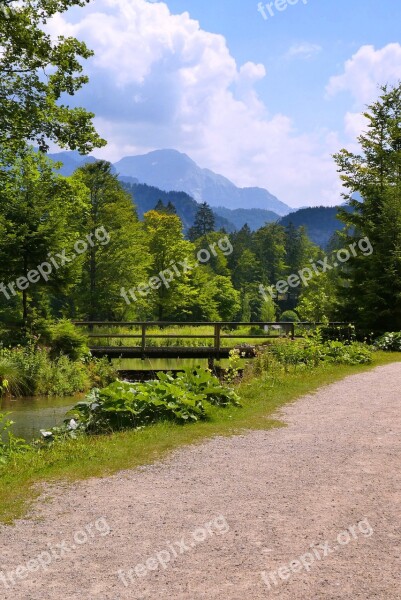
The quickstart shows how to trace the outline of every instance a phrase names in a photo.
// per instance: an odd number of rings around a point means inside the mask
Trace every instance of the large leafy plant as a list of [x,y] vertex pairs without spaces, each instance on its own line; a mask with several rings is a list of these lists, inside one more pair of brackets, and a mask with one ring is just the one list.
[[200,368],[186,370],[175,377],[170,373],[159,373],[158,379],[140,383],[133,383],[117,381],[103,389],[93,389],[84,401],[79,402],[68,414],[63,431],[59,428],[53,432],[56,436],[64,434],[75,437],[79,432],[90,433],[106,433],[114,431],[141,427],[161,421],[171,421],[183,424],[202,420],[207,418],[205,403],[226,408],[229,404],[239,406],[239,398],[233,390],[225,386],[207,370]]

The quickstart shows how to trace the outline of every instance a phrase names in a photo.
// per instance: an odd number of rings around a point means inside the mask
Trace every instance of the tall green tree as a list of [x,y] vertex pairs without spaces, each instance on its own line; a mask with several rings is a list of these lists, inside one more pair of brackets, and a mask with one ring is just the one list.
[[31,323],[36,317],[51,317],[51,305],[54,300],[67,294],[80,276],[79,262],[70,260],[74,244],[79,238],[80,223],[79,216],[85,209],[85,188],[81,185],[55,173],[55,164],[40,153],[31,150],[21,157],[15,159],[14,164],[7,169],[7,177],[3,179],[0,194],[0,228],[2,229],[0,241],[0,279],[1,285],[0,300],[6,320],[23,320],[25,324]]
[[338,169],[347,192],[344,196],[353,212],[340,211],[340,217],[347,226],[347,232],[343,239],[345,244],[354,244],[355,251],[344,267],[339,291],[340,305],[340,315],[348,320],[356,321],[360,327],[377,331],[401,329],[401,85],[394,87],[383,86],[379,99],[364,113],[367,120],[367,131],[358,138],[362,154],[354,154],[344,149],[334,156]]
[[208,234],[214,231],[215,225],[215,219],[214,214],[210,206],[204,201],[199,207],[195,216],[194,224],[189,230],[188,236],[191,241],[194,241],[200,237],[204,237]]
[[161,321],[170,318],[184,320],[187,314],[193,287],[190,282],[192,268],[194,261],[193,257],[194,249],[193,244],[184,239],[182,222],[178,216],[152,210],[144,215],[144,220],[150,263],[148,274],[149,280],[154,279],[147,296],[148,301],[152,316]]
[[128,312],[134,315],[141,306],[134,303],[130,304],[131,311],[127,310],[127,303],[121,292],[122,289],[128,290],[146,280],[149,261],[143,228],[139,220],[131,197],[122,187],[116,176],[112,172],[111,164],[105,161],[86,164],[75,172],[74,179],[87,187],[87,209],[82,219],[82,236],[90,241],[86,250],[83,254],[83,271],[81,281],[75,292],[75,304],[78,314],[90,320],[105,319],[115,320],[121,318]]
[[82,108],[71,108],[64,104],[64,97],[74,95],[89,80],[83,73],[81,59],[88,59],[92,54],[85,44],[72,37],[59,36],[55,41],[45,30],[46,22],[56,14],[64,12],[73,6],[84,6],[89,0],[2,0],[3,8],[0,13],[0,152],[8,151],[12,154],[24,147],[27,140],[37,144],[41,150],[47,150],[49,140],[66,147],[86,153],[105,144],[96,132],[92,123],[93,114]]

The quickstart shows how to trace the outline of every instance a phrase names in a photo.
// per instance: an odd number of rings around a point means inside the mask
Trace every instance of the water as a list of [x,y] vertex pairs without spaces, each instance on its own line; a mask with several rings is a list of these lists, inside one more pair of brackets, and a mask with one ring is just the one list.
[[207,359],[147,359],[143,360],[139,359],[116,359],[112,361],[115,367],[120,370],[158,370],[181,369],[185,367],[192,367],[201,366],[207,369],[208,363]]
[[[15,435],[29,441],[40,437],[40,429],[47,429],[62,424],[66,412],[78,402],[79,396],[72,397],[39,397],[3,398],[0,402],[0,412],[11,412],[9,418],[15,422],[12,429]],[[161,369],[165,370],[201,366],[207,369],[207,359],[148,359],[143,361],[139,359],[119,359],[112,361],[119,370],[154,370]],[[228,361],[222,360],[219,364],[224,368]]]
[[8,418],[15,422],[12,428],[13,434],[28,441],[40,437],[40,429],[47,429],[62,423],[66,412],[74,406],[80,398],[76,396],[74,397],[45,397],[3,398],[1,402],[1,412],[11,412]]

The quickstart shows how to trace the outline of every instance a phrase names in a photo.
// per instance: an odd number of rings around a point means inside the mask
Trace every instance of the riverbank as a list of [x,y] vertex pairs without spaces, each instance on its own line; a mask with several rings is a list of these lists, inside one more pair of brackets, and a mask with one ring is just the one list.
[[278,408],[291,401],[322,386],[339,380],[348,375],[366,371],[380,365],[401,361],[401,353],[390,353],[376,352],[370,365],[349,366],[326,364],[310,370],[288,369],[286,373],[266,374],[241,382],[236,388],[242,403],[242,408],[231,407],[227,409],[212,408],[210,420],[183,427],[179,425],[162,423],[137,431],[128,431],[107,436],[84,437],[62,443],[46,449],[17,456],[8,465],[0,467],[0,494],[2,501],[0,508],[0,521],[8,523],[25,514],[34,499],[38,497],[42,488],[39,484],[50,482],[69,481],[106,476],[124,469],[129,469],[154,462],[173,450],[185,445],[197,443],[212,436],[233,436],[245,430],[262,430],[274,428],[283,424],[273,415]]

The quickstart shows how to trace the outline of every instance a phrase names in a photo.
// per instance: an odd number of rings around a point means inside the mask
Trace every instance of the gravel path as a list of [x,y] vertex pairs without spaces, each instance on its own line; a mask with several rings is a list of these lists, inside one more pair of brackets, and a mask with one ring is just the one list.
[[281,411],[289,427],[230,438],[216,438],[198,446],[181,449],[164,462],[104,479],[95,479],[51,490],[49,501],[37,505],[34,518],[0,529],[1,558],[0,597],[16,600],[64,600],[187,599],[256,600],[269,598],[296,599],[401,599],[401,362],[350,377],[303,398]]

